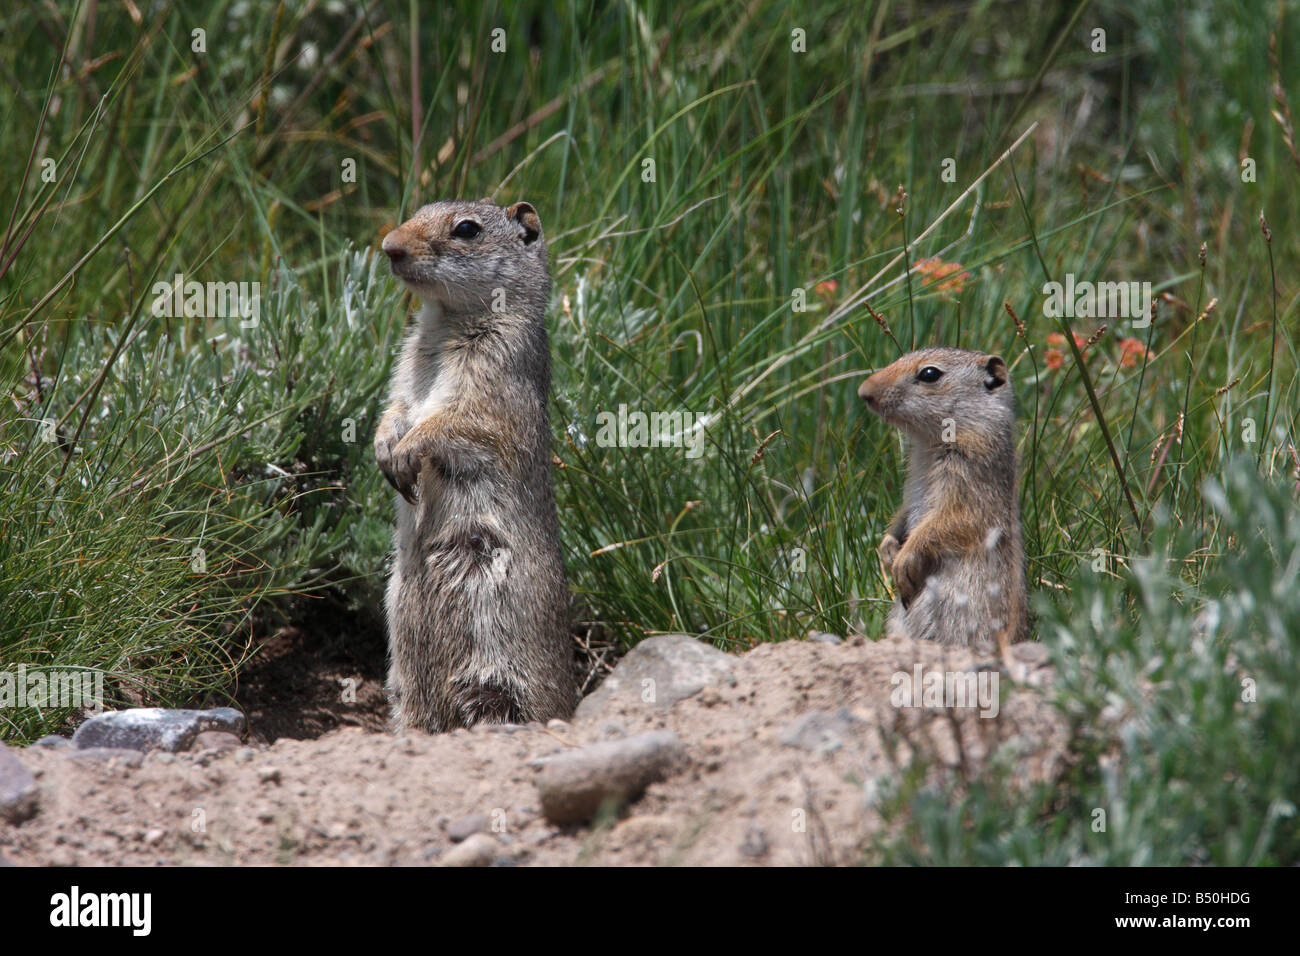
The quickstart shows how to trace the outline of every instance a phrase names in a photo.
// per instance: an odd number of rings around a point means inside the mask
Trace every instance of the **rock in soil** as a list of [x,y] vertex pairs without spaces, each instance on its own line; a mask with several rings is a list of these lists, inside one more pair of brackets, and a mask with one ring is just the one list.
[[477,813],[462,818],[451,824],[447,832],[450,839],[456,843],[463,842],[475,834],[490,832],[491,822],[487,814]]
[[241,735],[245,730],[244,714],[231,708],[217,708],[206,710],[177,710],[158,708],[132,708],[98,715],[83,723],[74,734],[73,741],[78,749],[99,748],[122,748],[145,752],[156,750],[175,752],[187,750],[201,732],[215,730]]
[[579,704],[576,717],[593,718],[608,710],[611,704],[634,705],[650,709],[671,707],[679,701],[694,696],[707,686],[726,679],[731,673],[737,658],[687,635],[668,635],[648,638],[636,645],[618,664],[614,670],[599,687]]
[[33,775],[25,768],[16,755],[0,741],[0,817],[13,824],[21,823],[35,815],[39,807],[39,787]]
[[446,852],[439,861],[440,865],[448,867],[483,867],[491,865],[502,848],[498,841],[488,834],[476,833],[471,835],[463,842]]
[[561,753],[545,761],[538,783],[543,813],[554,824],[563,826],[584,822],[594,817],[603,807],[615,809],[639,797],[650,784],[664,780],[684,755],[684,749],[675,732],[658,732],[632,736]]

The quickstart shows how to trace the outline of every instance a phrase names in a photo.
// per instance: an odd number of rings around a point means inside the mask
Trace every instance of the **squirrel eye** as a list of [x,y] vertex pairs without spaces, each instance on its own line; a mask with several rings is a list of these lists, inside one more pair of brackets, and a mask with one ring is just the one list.
[[943,375],[943,371],[935,366],[926,366],[919,370],[916,376],[917,380],[926,383],[933,383],[938,381]]
[[481,228],[477,223],[472,220],[467,219],[459,222],[452,230],[452,235],[459,238],[470,239],[475,237],[481,232]]

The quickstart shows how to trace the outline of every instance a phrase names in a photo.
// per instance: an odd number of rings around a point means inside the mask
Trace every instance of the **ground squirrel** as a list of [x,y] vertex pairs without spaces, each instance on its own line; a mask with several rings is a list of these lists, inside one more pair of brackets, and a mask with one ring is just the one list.
[[878,550],[893,579],[898,596],[889,620],[889,632],[965,646],[999,647],[1028,637],[1027,600],[1014,438],[1014,398],[1006,364],[1000,356],[953,348],[931,348],[909,353],[865,380],[857,392],[871,410],[904,432],[910,450],[903,505],[894,518]]
[[488,201],[442,201],[425,206],[385,236],[382,245],[394,272],[423,302],[416,324],[405,340],[374,443],[380,469],[398,491],[394,565],[386,597],[390,662],[387,686],[394,729],[417,728],[438,732],[482,722],[519,723],[569,717],[576,701],[568,602],[554,498],[548,404],[550,360],[545,318],[550,286],[547,252],[537,211],[525,201],[503,208]]

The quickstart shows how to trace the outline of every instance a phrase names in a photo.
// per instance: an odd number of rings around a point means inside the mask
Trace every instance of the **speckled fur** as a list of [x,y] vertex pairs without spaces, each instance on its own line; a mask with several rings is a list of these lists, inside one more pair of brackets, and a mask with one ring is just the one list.
[[[876,414],[905,433],[909,462],[903,503],[878,549],[893,578],[898,599],[890,615],[889,633],[979,648],[1002,646],[1029,637],[1022,535],[1017,496],[1014,395],[1004,360],[991,354],[951,348],[931,348],[909,353],[865,380],[858,392]],[[933,384],[918,380],[917,373],[930,365],[943,371]]]
[[[548,406],[550,363],[545,317],[550,285],[546,248],[537,212],[526,202],[503,208],[488,202],[444,201],[425,206],[383,239],[394,271],[423,302],[417,321],[405,341],[374,443],[381,470],[398,491],[394,564],[386,596],[390,659],[387,685],[393,726],[438,732],[482,722],[527,722],[569,717],[576,701],[567,593],[554,501]],[[451,231],[468,218],[482,228],[472,239],[454,236]]]

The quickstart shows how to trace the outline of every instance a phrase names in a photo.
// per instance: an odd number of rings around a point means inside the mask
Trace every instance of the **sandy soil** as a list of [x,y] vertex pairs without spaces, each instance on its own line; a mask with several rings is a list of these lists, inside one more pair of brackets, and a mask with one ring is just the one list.
[[[958,772],[975,773],[993,749],[1004,743],[1024,781],[1053,773],[1064,743],[1065,726],[1038,686],[1016,685],[1004,668],[998,717],[980,718],[973,709],[901,708],[891,705],[892,677],[900,672],[999,668],[998,662],[931,644],[855,639],[839,645],[803,641],[763,646],[735,659],[730,676],[669,707],[643,703],[632,686],[570,723],[515,728],[483,727],[446,734],[394,736],[361,726],[331,730],[318,738],[261,743],[255,719],[245,747],[196,753],[132,755],[35,748],[15,751],[41,785],[40,811],[21,825],[0,824],[0,856],[20,865],[437,864],[456,846],[451,836],[486,828],[476,847],[496,864],[622,864],[768,865],[853,863],[880,825],[873,798],[917,746]],[[687,757],[672,777],[653,785],[618,816],[571,828],[554,827],[542,816],[536,783],[541,759],[568,749],[654,730],[674,731]],[[1025,647],[1009,664],[1017,680],[1040,686],[1052,680],[1039,646]]]

